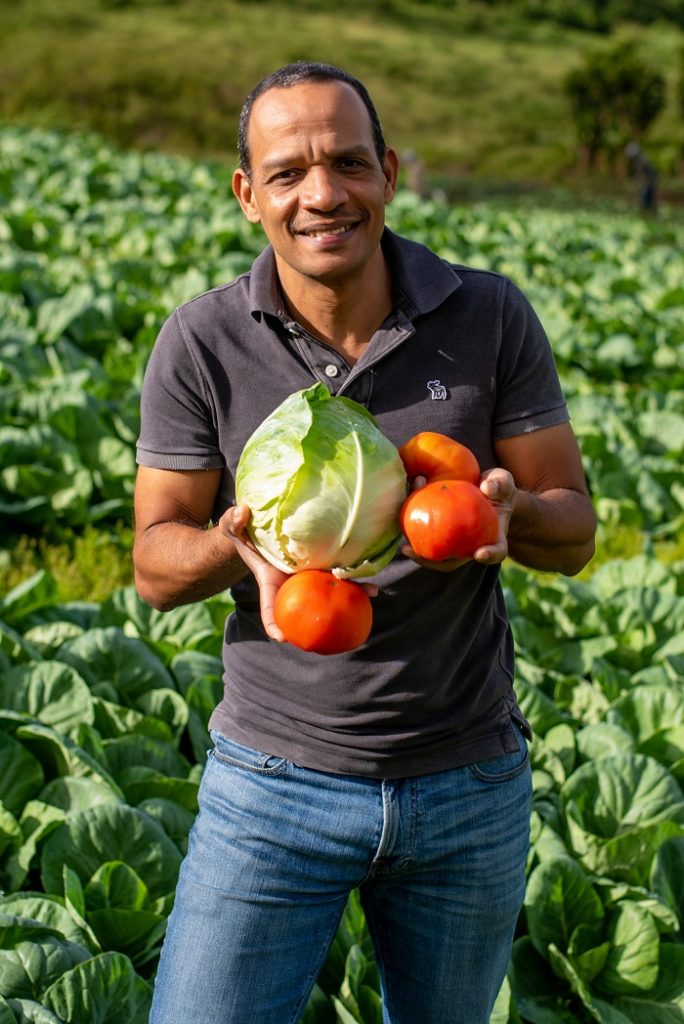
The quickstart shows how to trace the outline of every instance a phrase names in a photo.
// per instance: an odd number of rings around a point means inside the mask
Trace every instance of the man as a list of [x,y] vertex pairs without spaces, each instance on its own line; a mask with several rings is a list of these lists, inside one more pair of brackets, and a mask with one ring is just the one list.
[[629,174],[635,178],[638,184],[641,209],[649,213],[657,213],[657,197],[658,175],[655,167],[642,151],[640,146],[636,142],[632,141],[625,146],[625,156],[627,157]]
[[[512,642],[497,572],[507,552],[528,567],[574,574],[593,554],[594,516],[546,337],[523,295],[502,276],[448,265],[425,248],[386,231],[383,210],[395,194],[398,166],[364,86],[339,69],[301,62],[271,74],[247,98],[240,123],[240,162],[232,186],[247,219],[261,224],[270,243],[248,274],[187,304],[166,321],[150,361],[143,392],[134,554],[138,591],[153,606],[166,610],[231,587],[237,606],[225,629],[225,694],[210,721],[214,741],[200,789],[200,805],[162,953],[151,1020],[155,1024],[292,1024],[302,1014],[351,889],[359,887],[380,970],[387,1024],[486,1024],[508,963],[515,924],[523,895],[529,823],[530,782],[525,723],[512,690]],[[350,654],[322,657],[285,644],[273,619],[273,598],[285,576],[258,556],[244,534],[250,510],[232,505],[234,471],[246,438],[287,395],[318,380],[367,406],[396,445],[425,428],[451,435],[472,449],[485,469],[481,486],[500,514],[500,537],[465,562],[420,564],[408,547],[374,580],[374,628],[367,645]]]

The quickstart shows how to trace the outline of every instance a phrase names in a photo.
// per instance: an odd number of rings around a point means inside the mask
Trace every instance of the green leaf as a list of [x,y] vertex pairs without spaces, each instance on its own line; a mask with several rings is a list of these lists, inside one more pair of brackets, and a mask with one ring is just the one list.
[[587,726],[579,731],[576,738],[578,751],[582,761],[591,761],[614,755],[633,753],[635,749],[634,739],[623,727],[614,724],[598,723]]
[[83,722],[92,724],[94,716],[89,687],[73,668],[57,661],[44,661],[36,664],[16,666],[0,676],[0,706],[34,717],[54,728],[68,733]]
[[64,973],[70,970],[90,957],[90,951],[84,947],[57,936],[49,936],[42,934],[43,930],[37,927],[35,940],[31,941],[31,929],[27,928],[27,939],[16,943],[12,949],[0,949],[0,986],[5,997],[39,999],[45,989]]
[[[179,690],[189,703],[193,704],[189,691],[199,684],[205,683],[212,687],[212,694],[217,694],[219,699],[222,694],[222,685],[223,663],[220,657],[194,650],[183,650],[174,657],[170,665],[170,669],[176,681]],[[207,601],[204,606],[208,608]]]
[[613,703],[608,720],[627,730],[641,747],[664,729],[679,725],[684,725],[684,691],[677,692],[671,686],[657,685],[640,685]]
[[65,863],[62,867],[63,890],[65,900],[65,904],[79,926],[83,927],[85,924],[85,915],[86,911],[84,890],[80,879],[77,873]]
[[674,910],[678,917],[680,925],[680,936],[684,939],[684,836],[666,840],[658,849],[653,864],[651,882],[653,890]]
[[317,983],[313,989],[311,996],[303,1015],[302,1015],[300,1024],[335,1024],[336,1020],[336,1015],[332,1003]]
[[15,817],[0,803],[0,858],[4,855],[8,848],[16,848],[21,845],[23,838],[21,827]]
[[64,814],[61,810],[39,800],[31,800],[25,806],[20,819],[22,838],[21,844],[7,860],[6,871],[12,888],[17,888],[22,885],[33,865],[39,846],[45,839],[63,820]]
[[138,804],[139,808],[160,824],[166,833],[174,842],[184,855],[187,851],[188,836],[195,819],[195,813],[171,799],[160,797],[151,797],[143,800]]
[[333,996],[332,1000],[336,1013],[336,1019],[339,1024],[365,1024],[365,1022],[361,1020],[360,1015],[355,1015],[351,1013],[337,997]]
[[545,745],[554,751],[560,758],[567,774],[571,773],[574,767],[576,749],[575,732],[570,725],[565,723],[554,727],[548,731],[544,738]]
[[523,1019],[534,1024],[577,1024],[577,1017],[570,1009],[570,992],[568,986],[559,982],[552,972],[546,958],[536,952],[529,936],[523,936],[514,942],[508,976],[516,1005]]
[[43,1003],[70,1024],[135,1024],[146,1024],[151,1004],[151,990],[149,985],[137,976],[128,958],[119,953],[102,953],[65,973],[43,994]]
[[657,588],[664,588],[672,593],[676,593],[676,583],[666,565],[649,555],[638,555],[628,559],[619,559],[605,563],[596,570],[592,577],[591,585],[599,600],[604,600],[631,588],[647,586]]
[[59,933],[68,941],[87,947],[88,943],[88,936],[75,922],[59,898],[40,893],[26,892],[18,892],[0,897],[0,912],[31,919]]
[[38,648],[23,638],[21,634],[4,622],[0,620],[0,652],[6,656],[14,663],[36,661],[41,660],[41,653]]
[[91,686],[109,680],[126,702],[132,705],[151,689],[161,688],[174,689],[172,677],[162,663],[142,641],[128,637],[116,627],[90,629],[81,636],[66,642],[58,651],[59,660],[72,665]]
[[523,679],[519,679],[516,684],[516,693],[520,707],[536,735],[544,736],[550,728],[565,723],[567,718],[552,700],[537,687],[528,683]]
[[133,869],[122,861],[109,861],[99,867],[85,887],[85,900],[89,911],[101,909],[116,908],[135,910],[143,909],[149,901],[149,893],[147,887]]
[[68,776],[93,780],[123,798],[123,794],[114,780],[98,762],[71,740],[57,731],[41,723],[36,722],[29,725],[21,725],[16,731],[16,735],[24,747],[29,748],[43,767],[46,776],[52,778],[56,776]]
[[105,803],[71,817],[50,836],[43,848],[41,862],[41,874],[45,892],[58,893],[62,891],[60,864],[68,865],[79,877],[83,884],[87,883],[100,866],[111,860],[123,860],[139,875],[148,888],[152,897],[162,896],[174,890],[180,864],[181,856],[176,846],[157,823],[142,812],[125,804]]
[[648,875],[652,858],[659,844],[665,839],[684,832],[684,795],[672,776],[654,760],[641,755],[626,754],[608,757],[581,765],[562,787],[560,793],[572,848],[590,870],[637,884],[643,884]]
[[55,605],[57,598],[57,583],[51,575],[44,570],[40,570],[21,582],[6,594],[0,601],[0,617],[10,625],[16,625],[36,611],[46,606]]
[[190,763],[171,743],[138,734],[130,734],[111,740],[106,740],[104,744],[108,769],[121,785],[125,787],[125,779],[135,769],[140,767],[178,778],[186,777],[190,769]]
[[147,717],[157,718],[169,725],[174,738],[178,741],[187,725],[189,717],[189,711],[188,706],[184,698],[174,690],[160,687],[138,697],[135,702],[135,706]]
[[647,993],[621,997],[615,1000],[615,1007],[627,1017],[632,1024],[681,1024],[684,1019],[684,945],[662,944],[660,954],[660,968],[656,985]]
[[581,924],[590,927],[598,945],[604,913],[603,906],[588,877],[577,862],[569,858],[563,858],[553,861],[544,861],[535,869],[529,879],[524,903],[529,936],[537,952],[544,956],[551,943],[564,951],[568,951],[573,933]]
[[607,940],[596,945],[596,929],[592,926],[583,924],[575,928],[572,934],[568,949],[568,958],[576,969],[579,976],[586,982],[591,982],[605,965],[611,945]]
[[173,802],[178,806],[185,809],[193,815],[197,812],[198,783],[189,778],[169,777],[153,769],[142,766],[134,766],[122,773],[121,782],[128,802],[133,805],[140,805],[148,799],[160,799]]
[[611,944],[606,963],[602,971],[595,980],[598,990],[610,996],[649,991],[655,984],[658,976],[660,937],[653,916],[630,900],[618,906],[609,919],[608,933]]
[[22,744],[4,733],[0,733],[0,801],[9,812],[15,815],[20,814],[25,803],[39,792],[44,782],[43,771],[39,762]]
[[166,917],[149,909],[133,910],[117,908],[100,909],[88,912],[88,921],[103,950],[117,951],[128,955],[136,966],[144,963],[159,950],[166,928]]
[[52,780],[40,793],[39,797],[41,801],[59,808],[68,813],[74,813],[91,808],[100,803],[113,802],[121,802],[122,798],[120,794],[98,778],[74,777],[69,775]]
[[[6,1003],[13,1015],[11,1019],[12,1024],[66,1024],[48,1009],[33,1000],[11,999]],[[0,1017],[0,1024],[4,1021],[4,1017]]]
[[174,653],[178,650],[187,652],[208,640],[215,638],[220,642],[222,634],[216,627],[206,602],[201,602],[162,613],[152,608],[138,596],[136,589],[132,586],[117,591],[102,604],[96,625],[104,627],[116,626],[125,631],[128,636],[134,636],[153,643],[163,641]]

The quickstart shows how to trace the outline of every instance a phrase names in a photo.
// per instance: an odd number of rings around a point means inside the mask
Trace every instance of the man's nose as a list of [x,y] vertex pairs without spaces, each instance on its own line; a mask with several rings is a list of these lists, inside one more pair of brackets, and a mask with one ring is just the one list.
[[320,166],[310,168],[304,180],[300,194],[300,202],[307,207],[323,210],[330,210],[335,208],[346,199],[346,191],[339,175],[331,168]]

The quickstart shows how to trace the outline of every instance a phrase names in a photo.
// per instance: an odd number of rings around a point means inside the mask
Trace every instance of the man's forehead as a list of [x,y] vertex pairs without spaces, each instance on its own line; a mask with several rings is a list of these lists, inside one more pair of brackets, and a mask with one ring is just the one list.
[[248,129],[271,131],[280,128],[286,129],[289,124],[321,121],[331,118],[357,123],[363,132],[367,127],[372,137],[372,128],[370,116],[360,96],[352,86],[345,82],[334,79],[301,82],[291,86],[273,86],[254,100],[250,115]]

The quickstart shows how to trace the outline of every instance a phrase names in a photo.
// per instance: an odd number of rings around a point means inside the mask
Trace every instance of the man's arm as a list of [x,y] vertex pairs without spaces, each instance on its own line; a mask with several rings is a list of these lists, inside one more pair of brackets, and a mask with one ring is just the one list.
[[135,490],[135,536],[133,554],[136,587],[144,600],[157,609],[164,610],[205,598],[222,591],[247,574],[247,568],[238,554],[234,543],[223,530],[208,527],[221,476],[221,470],[176,471],[139,467]]
[[274,622],[273,604],[277,590],[286,577],[284,573],[269,564],[256,551],[245,533],[250,511],[246,506],[229,507],[214,527],[208,528],[221,476],[221,470],[191,471],[172,471],[139,467],[135,492],[135,537],[133,553],[136,587],[141,597],[154,608],[164,611],[209,597],[231,586],[252,571],[259,586],[261,614],[268,636],[282,641],[283,635]]
[[[577,441],[570,424],[566,423],[496,442],[495,449],[500,467],[510,473],[516,485],[510,498],[511,510],[507,536],[509,553],[516,561],[531,568],[574,575],[586,565],[594,554],[595,514],[587,488]],[[504,486],[494,469],[483,483],[483,492],[496,502],[499,488]]]

